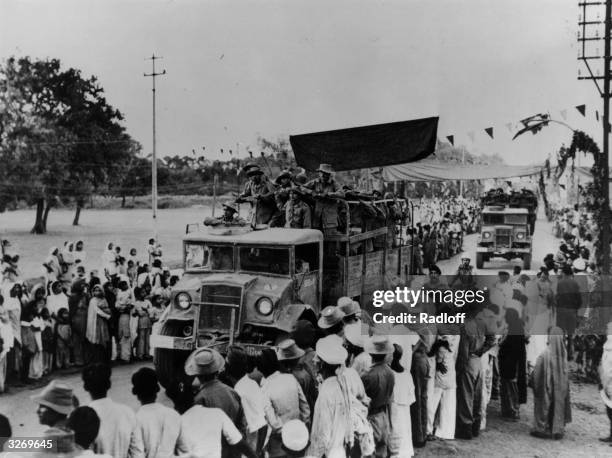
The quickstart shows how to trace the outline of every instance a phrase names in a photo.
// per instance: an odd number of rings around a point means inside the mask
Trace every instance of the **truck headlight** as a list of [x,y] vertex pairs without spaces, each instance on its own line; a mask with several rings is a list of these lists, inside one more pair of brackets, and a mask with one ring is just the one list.
[[184,310],[188,309],[191,305],[191,298],[189,294],[185,293],[179,293],[177,296],[175,301],[177,305],[180,309]]
[[516,238],[519,240],[523,240],[525,238],[525,234],[524,232],[520,232],[516,234]]
[[483,232],[482,234],[482,238],[485,239],[490,239],[491,237],[491,233],[489,232]]
[[273,309],[273,305],[272,301],[268,298],[266,297],[262,297],[257,301],[256,306],[256,310],[261,314],[265,316],[269,315],[272,313]]

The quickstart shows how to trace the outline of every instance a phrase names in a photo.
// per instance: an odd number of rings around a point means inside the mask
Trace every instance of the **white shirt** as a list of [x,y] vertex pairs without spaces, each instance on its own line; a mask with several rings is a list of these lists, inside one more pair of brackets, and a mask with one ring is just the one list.
[[158,403],[144,404],[136,413],[136,419],[138,427],[138,434],[141,435],[144,447],[144,455],[151,458],[160,457],[168,457],[173,456],[176,448],[180,433],[180,416],[176,411]]
[[265,417],[265,396],[260,386],[252,379],[247,374],[235,384],[234,389],[240,396],[242,405],[247,423],[249,433],[252,433],[267,425]]
[[108,458],[112,458],[111,455],[105,454],[99,454],[95,453],[91,450],[87,449],[89,450],[84,450],[79,454],[74,456],[73,458],[84,458],[93,457]]
[[243,439],[241,434],[228,416],[221,409],[215,408],[208,408],[201,405],[195,405],[187,411],[181,417],[181,432],[180,445],[178,449],[179,453],[189,453],[189,456],[195,458],[220,458],[222,449],[222,435],[229,445],[235,445]]
[[144,449],[142,441],[142,437],[138,434],[136,417],[134,411],[127,406],[117,403],[107,397],[93,401],[88,405],[95,410],[100,419],[100,427],[98,435],[95,442],[95,449],[97,453],[103,453],[108,454],[114,457],[144,457]]

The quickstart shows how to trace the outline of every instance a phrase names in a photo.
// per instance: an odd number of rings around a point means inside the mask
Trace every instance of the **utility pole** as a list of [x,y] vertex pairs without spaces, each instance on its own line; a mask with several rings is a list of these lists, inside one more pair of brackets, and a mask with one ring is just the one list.
[[144,74],[145,77],[152,77],[152,130],[153,134],[152,159],[152,212],[154,236],[157,242],[158,233],[157,228],[157,167],[156,144],[156,84],[155,86],[156,76],[166,75],[166,69],[159,73],[156,73],[155,68],[155,61],[163,57],[153,55],[145,60],[151,60],[152,64],[152,72],[149,74]]
[[[578,80],[592,80],[603,99],[603,148],[602,153],[596,160],[597,168],[600,176],[594,178],[600,180],[602,196],[595,196],[601,199],[602,213],[599,237],[601,242],[602,258],[602,273],[606,275],[610,274],[610,210],[609,187],[609,145],[610,123],[610,81],[611,77],[610,70],[611,48],[610,44],[612,19],[612,0],[598,1],[591,1],[585,0],[578,3],[582,11],[578,23],[581,28],[578,32],[578,40],[581,44],[581,56],[579,51],[578,59],[583,61],[589,76],[578,76]],[[587,20],[587,7],[593,6],[599,8],[605,4],[604,23],[604,35],[603,76],[594,73],[589,62],[599,60],[603,56],[595,55],[587,55],[592,53],[587,47],[587,42],[602,40],[597,29],[594,35],[587,31],[587,26],[601,24],[600,13],[597,14],[597,20]],[[599,85],[598,80],[603,80],[603,91]]]
[[[460,180],[460,197],[463,197],[464,193],[464,180]],[[462,146],[462,167],[464,166],[465,160],[465,146]]]
[[606,0],[605,14],[604,53],[604,88],[603,101],[604,105],[603,110],[603,153],[601,159],[601,163],[599,168],[602,174],[603,201],[604,212],[602,220],[604,226],[600,229],[603,258],[602,270],[605,275],[610,274],[610,212],[609,189],[609,153],[610,107],[610,50],[610,39],[612,7],[612,0]]

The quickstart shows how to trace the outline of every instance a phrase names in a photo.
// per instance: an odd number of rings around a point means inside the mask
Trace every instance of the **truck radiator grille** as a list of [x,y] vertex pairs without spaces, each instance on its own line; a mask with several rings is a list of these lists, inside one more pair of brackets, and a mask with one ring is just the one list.
[[242,288],[233,286],[221,285],[204,285],[202,288],[202,304],[200,305],[199,322],[199,331],[216,331],[229,332],[231,324],[231,315],[233,309],[235,311],[234,330],[235,333],[239,328],[242,293]]

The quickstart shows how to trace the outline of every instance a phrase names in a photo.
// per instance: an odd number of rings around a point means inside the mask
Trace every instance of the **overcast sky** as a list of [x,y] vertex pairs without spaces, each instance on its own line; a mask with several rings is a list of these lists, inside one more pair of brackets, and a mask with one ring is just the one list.
[[[125,114],[127,131],[151,151],[151,81],[142,74],[151,70],[147,57],[154,53],[165,58],[158,65],[168,73],[158,80],[158,155],[187,154],[205,145],[208,158],[219,158],[219,148],[235,150],[238,141],[243,155],[248,144],[257,153],[256,136],[270,137],[433,116],[440,116],[439,137],[454,134],[458,143],[477,153],[500,153],[510,165],[541,162],[564,142],[569,145],[571,132],[560,126],[513,142],[505,124],[542,111],[562,120],[559,110],[568,109],[567,120],[573,127],[588,130],[600,143],[601,131],[594,115],[597,108],[601,113],[601,100],[592,81],[577,81],[578,68],[576,35],[579,10],[574,0],[366,0],[216,0],[212,1],[100,0],[2,0],[0,7],[0,57],[27,55],[38,58],[57,57],[66,65],[82,69],[85,75],[96,74],[106,91],[108,100]],[[588,116],[584,119],[573,107],[585,102]],[[492,141],[482,129],[493,126],[496,138]],[[467,135],[474,131],[474,143]]]

